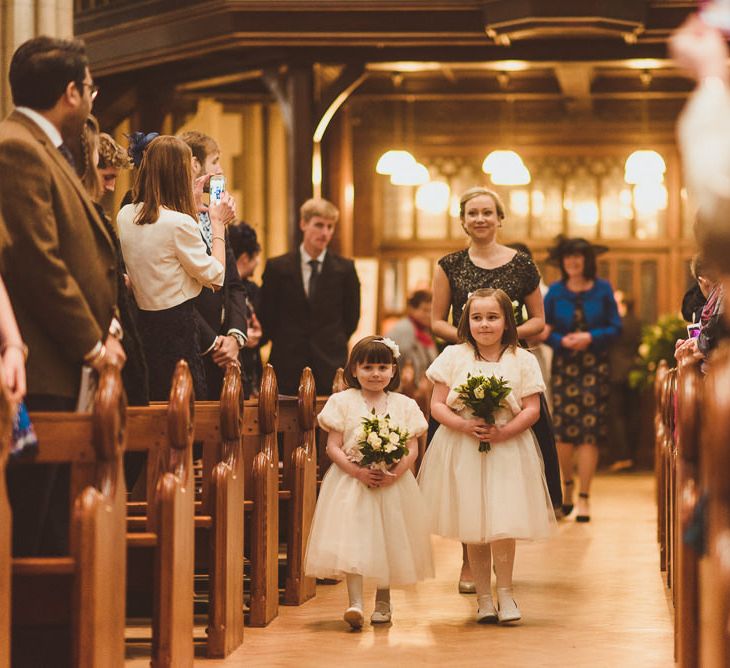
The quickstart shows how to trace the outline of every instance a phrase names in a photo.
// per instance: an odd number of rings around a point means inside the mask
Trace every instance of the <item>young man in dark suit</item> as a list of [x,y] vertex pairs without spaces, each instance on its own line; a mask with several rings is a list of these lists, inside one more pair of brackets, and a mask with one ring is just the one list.
[[297,250],[267,261],[261,292],[260,320],[263,328],[264,339],[272,342],[270,361],[276,373],[280,392],[291,395],[296,394],[302,369],[307,365],[312,369],[318,394],[330,394],[336,368],[346,365],[348,340],[355,330],[360,316],[360,285],[353,261],[342,257],[328,250],[339,215],[337,208],[329,201],[322,199],[309,199],[300,207],[300,228],[302,232],[302,243]]
[[[11,91],[16,108],[0,125],[0,212],[3,255],[3,275],[22,336],[29,349],[27,372],[27,405],[30,410],[74,410],[79,390],[83,364],[98,368],[107,362],[123,365],[125,357],[119,340],[123,334],[116,318],[117,307],[116,258],[114,245],[71,164],[69,145],[77,142],[97,91],[92,79],[83,42],[37,37],[19,46],[12,58],[9,74]],[[67,521],[68,501],[63,499],[63,470],[56,466],[8,467],[9,492],[14,512],[14,549],[16,555],[65,550],[64,513]]]
[[[195,302],[199,334],[199,345],[203,355],[208,389],[207,400],[219,400],[225,371],[227,365],[239,363],[239,352],[246,344],[248,311],[246,304],[246,292],[237,271],[236,262],[229,239],[226,239],[226,262],[223,288],[216,292],[204,287]],[[193,155],[193,179],[208,175],[213,176],[224,174],[220,162],[220,151],[218,145],[212,137],[196,131],[185,131],[178,136],[191,148]],[[212,233],[206,211],[199,214],[201,235],[209,248],[212,244]]]

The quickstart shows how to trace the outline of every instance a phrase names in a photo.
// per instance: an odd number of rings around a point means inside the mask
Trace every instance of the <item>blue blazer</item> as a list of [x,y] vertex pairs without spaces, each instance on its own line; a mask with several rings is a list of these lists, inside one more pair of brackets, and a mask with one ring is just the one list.
[[576,303],[578,299],[582,299],[585,321],[592,338],[590,349],[595,351],[604,349],[621,333],[621,321],[610,283],[606,280],[595,278],[593,287],[589,290],[581,293],[570,292],[562,280],[551,285],[544,299],[545,315],[546,323],[554,328],[546,342],[556,351],[563,350],[561,342],[564,335],[574,331]]

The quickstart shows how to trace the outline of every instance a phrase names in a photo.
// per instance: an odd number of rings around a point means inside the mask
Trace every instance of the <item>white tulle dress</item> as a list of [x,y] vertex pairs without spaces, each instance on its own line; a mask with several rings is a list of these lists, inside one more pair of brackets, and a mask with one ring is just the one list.
[[[541,539],[549,537],[555,531],[555,518],[546,484],[541,456],[531,430],[527,430],[509,440],[491,445],[491,450],[485,453],[479,452],[476,438],[441,425],[436,432],[426,452],[419,473],[418,480],[426,501],[433,533],[468,543],[483,543],[506,538],[525,539]],[[467,374],[504,377],[512,389],[506,400],[508,407],[499,409],[496,418],[497,424],[504,424],[520,411],[522,397],[545,391],[545,387],[537,360],[530,352],[519,348],[513,352],[506,350],[498,363],[477,360],[470,343],[448,346],[426,371],[432,381],[446,384],[450,389],[446,403],[464,416],[471,416],[470,409],[461,407],[454,389],[467,380]]]
[[[323,479],[309,538],[305,563],[305,574],[309,576],[339,578],[348,573],[359,574],[377,581],[377,586],[409,585],[433,575],[429,525],[421,492],[410,470],[388,487],[371,489],[332,463]],[[343,449],[346,453],[353,448],[364,417],[371,416],[359,389],[349,389],[330,396],[318,418],[320,426],[325,430],[343,433]],[[390,392],[387,396],[387,413],[394,424],[406,428],[411,436],[418,436],[427,430],[427,423],[415,401],[401,394]]]

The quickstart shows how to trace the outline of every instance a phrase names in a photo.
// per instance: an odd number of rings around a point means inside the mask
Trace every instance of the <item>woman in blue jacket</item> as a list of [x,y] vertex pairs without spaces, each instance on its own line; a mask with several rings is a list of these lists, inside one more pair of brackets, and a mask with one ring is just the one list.
[[597,277],[596,255],[608,249],[579,238],[560,238],[557,245],[551,250],[549,260],[559,265],[563,279],[552,284],[545,297],[545,312],[547,340],[555,352],[552,365],[553,419],[564,488],[564,515],[572,513],[574,454],[577,450],[577,470],[580,486],[576,522],[590,521],[589,500],[590,487],[598,461],[598,444],[606,439],[607,433],[609,382],[608,346],[620,334],[621,322],[610,283]]

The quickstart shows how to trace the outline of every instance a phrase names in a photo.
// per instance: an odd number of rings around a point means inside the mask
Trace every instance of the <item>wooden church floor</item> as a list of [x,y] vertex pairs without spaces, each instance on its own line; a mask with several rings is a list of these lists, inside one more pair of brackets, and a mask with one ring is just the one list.
[[[196,665],[241,667],[370,666],[470,666],[509,667],[612,668],[622,666],[664,668],[673,666],[672,612],[658,566],[653,478],[648,474],[599,475],[592,491],[592,522],[580,525],[569,519],[560,522],[558,535],[546,543],[518,544],[515,571],[515,597],[523,613],[523,622],[511,628],[474,623],[475,597],[455,592],[462,550],[457,543],[433,537],[436,577],[410,590],[394,590],[392,596],[394,612],[392,625],[372,627],[367,621],[361,632],[349,632],[341,617],[347,603],[345,584],[318,586],[316,598],[299,607],[280,606],[279,615],[267,628],[245,628],[244,644],[226,660],[205,660],[203,644],[196,644]],[[149,657],[129,646],[126,666],[147,666]],[[372,609],[373,588],[366,588],[366,621]],[[204,637],[204,627],[196,627],[196,636]]]

